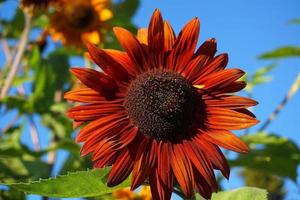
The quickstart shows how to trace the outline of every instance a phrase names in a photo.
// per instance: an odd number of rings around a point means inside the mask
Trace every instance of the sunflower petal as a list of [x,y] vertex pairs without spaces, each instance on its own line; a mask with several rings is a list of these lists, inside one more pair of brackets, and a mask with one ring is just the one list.
[[187,198],[190,198],[193,194],[194,185],[195,185],[194,181],[195,181],[192,168],[192,165],[190,161],[186,156],[183,150],[184,148],[181,147],[181,144],[173,144],[173,148],[171,150],[171,161],[172,165],[171,165],[175,176],[178,182]]
[[184,150],[188,158],[191,159],[192,163],[193,163],[197,170],[208,184],[209,184],[213,191],[216,191],[217,189],[217,184],[215,178],[214,172],[213,171],[213,167],[208,160],[207,156],[205,155],[195,143],[195,141],[191,141],[191,142],[184,141]]
[[164,21],[164,47],[165,51],[167,51],[171,50],[174,44],[176,37],[174,31],[168,21]]
[[211,58],[214,57],[215,54],[217,50],[217,46],[216,39],[212,38],[206,41],[200,46],[196,52],[196,55],[205,55]]
[[89,88],[79,88],[81,89],[76,89],[68,92],[64,94],[64,98],[71,101],[86,103],[98,103],[107,99],[99,93]]
[[198,79],[194,81],[193,84],[197,84],[197,82],[198,82],[209,75],[215,72],[221,71],[222,70],[227,66],[228,62],[228,54],[220,54],[211,60],[210,62],[203,66],[201,68],[197,74]]
[[120,103],[115,104],[101,103],[99,104],[94,104],[77,106],[72,108],[68,110],[67,115],[68,117],[78,121],[91,121],[97,119],[97,118],[107,116],[107,115],[119,112],[121,112],[123,109]]
[[239,69],[226,69],[210,75],[202,79],[201,81],[197,82],[197,84],[201,84],[205,86],[204,89],[204,90],[209,91],[217,90],[219,88],[225,87],[237,80],[245,74],[246,73]]
[[126,83],[129,79],[129,76],[127,71],[123,68],[123,66],[119,63],[112,57],[103,50],[101,49],[95,48],[97,47],[91,44],[87,44],[87,46],[90,56],[95,63],[107,74],[112,77],[120,81],[125,81]]
[[118,27],[114,27],[114,32],[121,45],[127,53],[131,60],[136,64],[138,69],[142,70],[142,71],[148,68],[148,63],[146,60],[146,55],[145,50],[141,44],[135,37],[134,35],[125,29]]
[[168,69],[178,71],[182,71],[182,70],[190,60],[193,57],[195,48],[198,40],[200,23],[198,18],[195,18],[189,22],[182,30],[179,34],[175,41],[173,48],[170,53],[168,63]]
[[258,102],[249,98],[237,96],[229,95],[225,95],[221,96],[215,97],[206,96],[209,98],[205,99],[205,101],[207,106],[210,107],[219,107],[233,109],[237,109],[250,107],[254,106],[258,104]]
[[247,145],[243,142],[236,136],[229,131],[225,130],[218,130],[214,129],[214,130],[205,131],[202,135],[204,139],[212,143],[222,147],[236,152],[243,153],[248,153],[249,151],[249,149]]
[[117,159],[112,167],[108,177],[107,184],[110,187],[116,186],[122,182],[128,177],[132,170],[133,169],[136,152],[136,148],[124,148],[120,153],[119,157]]
[[149,180],[151,188],[153,199],[170,200],[173,189],[173,177],[170,164],[170,159],[168,149],[169,143],[159,142],[157,151],[157,166],[155,170],[151,175],[150,173],[150,178]]
[[211,108],[207,109],[207,119],[206,124],[207,124],[209,128],[216,129],[233,130],[237,130],[241,129],[248,128],[258,123],[259,121],[252,117],[248,115],[235,111],[227,109],[221,108]]
[[106,96],[112,96],[118,89],[116,84],[114,80],[111,78],[102,73],[92,69],[86,68],[72,68],[71,71],[82,83],[88,87],[105,95]]
[[150,173],[152,172],[157,159],[156,157],[157,153],[157,144],[155,140],[151,140],[145,139],[145,140],[141,142],[140,146],[138,149],[138,151],[134,167],[132,173],[132,177],[131,190],[135,189],[142,184],[147,177],[149,177]]
[[215,169],[221,170],[222,173],[225,178],[229,179],[230,171],[230,170],[229,166],[223,154],[219,148],[215,145],[212,143],[208,142],[203,139],[201,134],[198,134],[196,138],[197,143],[200,148],[198,150],[206,153],[207,155],[206,159],[207,158],[210,161],[214,168]]
[[[77,143],[86,141],[91,135],[95,134],[95,130],[96,132],[96,133],[99,137],[99,134],[97,134],[102,132],[100,131],[104,131],[108,129],[105,128],[111,128],[111,127],[116,125],[119,121],[122,121],[124,117],[122,114],[118,113],[114,113],[114,114],[103,117],[100,118],[89,123],[83,128],[81,129],[76,138],[76,141]],[[102,135],[104,135],[103,133]]]
[[138,41],[142,44],[148,45],[148,29],[146,28],[140,28],[139,30],[138,28],[137,37]]
[[164,25],[162,17],[159,10],[157,8],[154,12],[150,21],[148,33],[148,42],[149,52],[159,53],[163,51],[164,49]]

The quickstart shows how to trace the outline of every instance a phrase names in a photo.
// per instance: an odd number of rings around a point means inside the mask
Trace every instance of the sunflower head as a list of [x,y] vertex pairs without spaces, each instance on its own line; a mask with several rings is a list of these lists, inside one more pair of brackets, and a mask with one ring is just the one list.
[[85,87],[71,91],[65,94],[65,99],[85,103],[69,110],[67,115],[74,120],[75,127],[86,123],[77,136],[76,141],[84,143],[81,150],[82,155],[92,154],[95,168],[112,165],[108,180],[108,186],[118,185],[132,173],[131,189],[135,189],[147,179],[150,185],[153,199],[170,199],[173,189],[174,182],[178,183],[187,198],[191,198],[195,192],[199,192],[204,198],[209,199],[212,193],[218,190],[214,170],[220,170],[225,177],[229,178],[229,167],[220,147],[242,153],[249,152],[248,147],[230,131],[248,128],[258,123],[254,116],[247,108],[258,104],[254,100],[233,94],[244,88],[247,84],[239,79],[245,74],[241,69],[225,69],[228,62],[228,54],[216,55],[216,39],[208,39],[196,50],[200,24],[197,18],[192,19],[181,31],[177,37],[168,22],[163,20],[160,12],[156,10],[151,19],[148,29],[139,29],[137,36],[122,28],[114,28],[115,33],[124,51],[98,49],[93,45],[88,45],[89,56],[103,71],[84,68],[72,68],[72,72],[82,83]]
[[50,25],[49,29],[52,36],[55,41],[60,40],[63,44],[71,46],[79,47],[83,47],[85,43],[99,44],[102,39],[101,33],[101,29],[105,29],[108,28],[106,21],[112,17],[112,11],[108,8],[110,4],[110,0],[75,0],[71,3],[67,0],[61,0],[54,12],[50,17]]

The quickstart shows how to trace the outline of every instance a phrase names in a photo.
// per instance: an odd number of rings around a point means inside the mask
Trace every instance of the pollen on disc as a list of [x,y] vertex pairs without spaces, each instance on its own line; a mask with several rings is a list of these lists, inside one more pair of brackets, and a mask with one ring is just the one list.
[[125,102],[125,106],[129,116],[132,121],[144,135],[152,137],[158,140],[172,140],[184,133],[187,128],[191,125],[195,116],[196,102],[197,104],[196,94],[191,84],[187,82],[185,78],[174,72],[157,70],[155,71],[145,72],[137,77],[131,84],[129,88]]

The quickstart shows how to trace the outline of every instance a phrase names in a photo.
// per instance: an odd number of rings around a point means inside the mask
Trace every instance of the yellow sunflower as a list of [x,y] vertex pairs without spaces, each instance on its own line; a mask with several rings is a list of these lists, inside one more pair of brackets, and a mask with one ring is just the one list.
[[67,0],[61,0],[57,8],[54,13],[50,17],[50,25],[49,30],[52,36],[55,41],[61,41],[65,45],[70,46],[83,47],[85,43],[89,43],[98,44],[101,42],[101,34],[100,30],[107,27],[105,22],[112,17],[112,12],[108,7],[112,1],[108,0],[73,0],[71,4],[71,2]]
[[152,200],[152,198],[151,191],[149,186],[143,186],[140,191],[139,193],[135,193],[135,192],[130,190],[130,188],[124,188],[117,190],[112,193],[112,196],[117,200]]

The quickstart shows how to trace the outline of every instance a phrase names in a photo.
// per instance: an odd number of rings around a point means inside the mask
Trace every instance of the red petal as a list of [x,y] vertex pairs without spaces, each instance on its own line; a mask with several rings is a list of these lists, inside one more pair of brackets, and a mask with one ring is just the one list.
[[98,103],[107,99],[98,92],[97,92],[89,88],[79,88],[81,89],[76,89],[68,92],[64,94],[64,98],[69,100],[72,101],[87,103]]
[[100,118],[91,122],[81,129],[76,138],[76,142],[83,142],[87,140],[88,138],[89,137],[96,132],[96,134],[101,134],[101,132],[106,131],[108,127],[114,126],[118,121],[126,119],[125,115],[121,113],[117,113],[115,114],[114,114],[103,117]]
[[197,85],[204,85],[204,87],[203,89],[208,92],[215,91],[213,90],[218,90],[218,88],[222,88],[226,87],[232,83],[237,80],[245,74],[242,70],[238,69],[226,69],[228,70],[223,70],[212,74],[208,76],[197,82]]
[[148,43],[149,51],[151,52],[158,53],[163,51],[164,49],[164,25],[162,17],[160,12],[157,8],[154,12],[150,21],[148,32]]
[[71,71],[82,83],[88,87],[105,95],[106,96],[113,96],[118,89],[118,88],[114,80],[111,78],[102,73],[92,69],[86,68],[72,68]]
[[180,144],[173,144],[173,148],[171,151],[172,168],[175,176],[184,193],[188,198],[192,197],[192,196],[194,192],[194,184],[195,186],[194,179],[195,181],[192,168],[192,165],[190,161],[186,156],[186,155],[183,150],[185,148],[180,146],[182,145]]
[[198,191],[201,195],[203,197],[206,199],[211,199],[212,193],[213,192],[212,189],[201,174],[195,169],[194,168],[194,173],[196,181],[196,187],[198,190]]
[[123,66],[128,72],[131,77],[136,75],[136,74],[139,69],[137,69],[135,64],[133,63],[127,54],[127,53],[121,51],[110,49],[106,49],[102,51],[104,51],[109,55],[115,60]]
[[205,157],[211,162],[215,169],[221,170],[222,173],[224,177],[229,178],[230,172],[229,166],[223,154],[217,146],[211,143],[204,140],[200,137],[198,137],[200,135],[196,135],[198,136],[195,139],[198,145],[196,145],[202,148],[199,148],[199,150],[208,155]]
[[196,53],[196,55],[205,55],[212,58],[215,54],[217,50],[217,44],[215,39],[213,38],[212,38],[208,40],[203,43],[198,49]]
[[186,66],[183,70],[182,73],[180,72],[177,73],[181,73],[189,82],[193,82],[194,80],[198,78],[197,75],[199,72],[199,71],[203,65],[208,62],[209,58],[208,56],[204,55],[201,55],[194,57]]
[[213,191],[216,191],[218,186],[217,185],[215,178],[214,172],[213,171],[213,167],[209,161],[209,160],[205,154],[200,150],[201,148],[196,145],[195,145],[193,141],[187,142],[189,141],[184,141],[184,149],[186,153],[186,155],[193,163],[197,170],[208,184],[209,184]]
[[205,102],[208,107],[219,107],[233,109],[245,108],[254,106],[258,104],[257,102],[249,98],[242,97],[238,96],[227,95],[223,95],[223,96],[214,97],[208,96],[206,96],[203,98],[207,97],[207,99],[205,99]]
[[138,69],[141,69],[137,72],[143,71],[149,68],[147,63],[145,50],[138,40],[136,39],[134,35],[125,29],[118,27],[116,27],[113,29],[115,34],[121,45],[127,53],[131,60],[136,64]]
[[252,117],[248,115],[231,110],[227,109],[219,108],[211,108],[207,109],[207,119],[206,123],[210,128],[215,129],[236,130],[247,128],[248,128],[258,123],[259,121]]
[[224,69],[226,66],[228,62],[228,55],[226,54],[221,54],[216,57],[210,62],[201,68],[197,75],[198,79],[193,82],[193,84],[197,84],[202,79],[211,74],[215,72],[217,72]]
[[177,71],[182,71],[182,70],[190,60],[193,57],[195,48],[197,44],[199,33],[199,29],[200,23],[197,17],[196,19],[191,20],[182,30],[176,39],[175,43],[171,52],[169,56],[168,67],[168,69],[173,69]]
[[102,103],[94,104],[77,106],[72,108],[68,110],[67,115],[68,117],[78,121],[91,121],[107,115],[119,112],[120,112],[125,109],[124,108],[120,103],[115,104],[111,103],[104,102]]
[[152,68],[160,68],[160,69],[164,67],[164,25],[162,17],[158,9],[156,9],[152,16],[149,27],[148,32],[148,39],[149,55],[149,59],[151,63]]
[[133,146],[131,146],[131,147],[123,149],[120,153],[120,155],[115,162],[115,164],[113,165],[108,177],[107,184],[110,187],[116,186],[122,182],[128,177],[132,170],[134,165],[135,155],[136,157],[136,150],[138,149]]
[[171,50],[174,44],[175,39],[176,37],[174,31],[171,26],[166,20],[164,23],[164,47],[165,51],[167,51]]
[[129,78],[129,74],[128,73],[118,61],[113,58],[113,57],[106,53],[106,51],[99,49],[95,46],[91,44],[88,44],[87,47],[89,52],[92,59],[105,73],[114,78],[120,81],[123,81],[128,82]]
[[229,131],[225,130],[218,130],[214,129],[214,130],[203,131],[201,135],[204,139],[212,143],[222,147],[236,152],[243,153],[248,153],[249,151],[249,149],[247,145],[243,142],[236,136]]
[[106,156],[104,157],[98,158],[98,160],[95,160],[93,164],[93,167],[96,168],[102,168],[106,166],[110,166],[114,163],[117,158],[119,154],[119,152],[115,151],[113,152],[112,152]]
[[140,28],[139,30],[138,28],[137,37],[138,41],[142,44],[148,45],[148,29],[146,28]]
[[172,197],[171,196],[173,189],[173,173],[171,169],[170,163],[169,148],[168,149],[169,143],[159,142],[158,146],[157,155],[157,167],[154,172],[150,175],[150,180],[149,178],[152,194],[152,198],[155,199],[168,200]]
[[147,139],[143,140],[138,148],[138,152],[136,158],[135,164],[132,173],[132,179],[131,190],[133,190],[140,186],[150,174],[153,170],[155,163],[156,165],[157,146],[156,141],[151,141]]
[[121,119],[122,120],[117,120],[106,125],[93,132],[90,135],[86,140],[81,149],[81,156],[84,156],[88,154],[96,151],[98,147],[100,148],[102,144],[102,140],[108,139],[116,135],[118,135],[121,130],[125,127],[128,122]]

